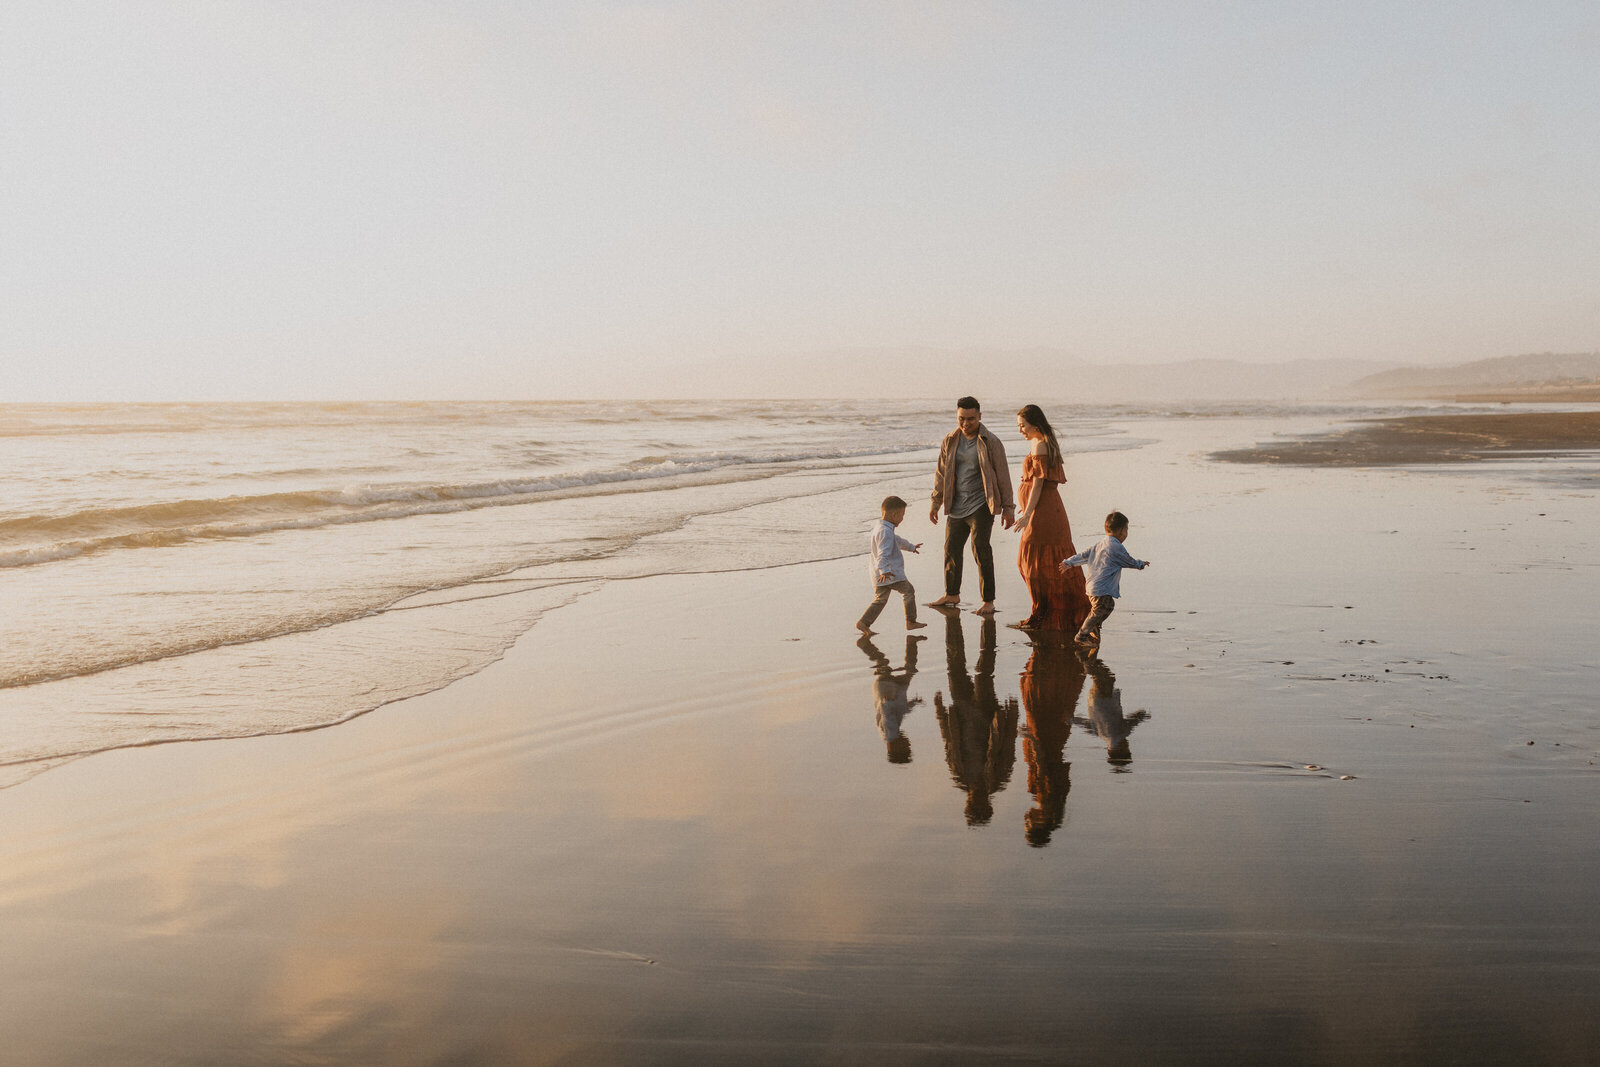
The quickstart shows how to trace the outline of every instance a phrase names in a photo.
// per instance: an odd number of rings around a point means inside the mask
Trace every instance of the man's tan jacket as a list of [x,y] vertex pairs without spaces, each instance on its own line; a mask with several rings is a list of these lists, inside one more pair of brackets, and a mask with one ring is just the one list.
[[[999,439],[980,423],[976,442],[976,448],[986,501],[992,514],[999,516],[1004,509],[1016,507],[1005,450]],[[946,510],[955,493],[955,449],[962,432],[958,429],[949,433],[941,444],[931,500],[932,510]]]

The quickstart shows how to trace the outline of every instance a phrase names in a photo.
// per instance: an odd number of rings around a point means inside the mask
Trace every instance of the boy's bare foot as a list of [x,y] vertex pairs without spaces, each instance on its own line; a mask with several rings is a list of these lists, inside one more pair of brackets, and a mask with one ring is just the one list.
[[973,613],[981,616],[992,616],[997,612],[993,601],[989,601],[983,603],[979,608],[975,609]]
[[915,621],[913,622],[909,622],[905,625],[908,630],[913,629],[917,629],[926,627],[926,623],[919,621]]
[[865,623],[857,622],[856,627],[863,635],[870,636],[874,634],[874,633]]
[[959,595],[946,595],[928,603],[928,606],[934,607],[949,606],[955,606],[959,604]]

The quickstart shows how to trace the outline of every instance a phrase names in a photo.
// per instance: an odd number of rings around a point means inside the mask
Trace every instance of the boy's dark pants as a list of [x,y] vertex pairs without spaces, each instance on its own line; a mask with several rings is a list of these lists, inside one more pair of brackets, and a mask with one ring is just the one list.
[[1098,642],[1102,624],[1114,610],[1116,605],[1116,598],[1111,596],[1090,596],[1092,611],[1075,637],[1081,640],[1093,640]]
[[977,512],[963,518],[947,516],[944,559],[945,593],[950,596],[959,596],[962,581],[963,567],[963,549],[970,535],[974,557],[979,567],[981,600],[986,603],[995,600],[995,583],[993,558],[990,540],[995,516],[987,510],[981,507]]

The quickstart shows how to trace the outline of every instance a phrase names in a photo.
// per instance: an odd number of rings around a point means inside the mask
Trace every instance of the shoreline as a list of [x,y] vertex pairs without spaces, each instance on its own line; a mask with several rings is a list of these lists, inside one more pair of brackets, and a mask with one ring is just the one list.
[[1448,463],[1467,463],[1513,454],[1519,457],[1543,457],[1578,451],[1600,450],[1600,411],[1526,412],[1422,415],[1360,420],[1349,429],[1287,441],[1262,442],[1254,446],[1211,452],[1210,457],[1223,462],[1315,466],[1395,466]]

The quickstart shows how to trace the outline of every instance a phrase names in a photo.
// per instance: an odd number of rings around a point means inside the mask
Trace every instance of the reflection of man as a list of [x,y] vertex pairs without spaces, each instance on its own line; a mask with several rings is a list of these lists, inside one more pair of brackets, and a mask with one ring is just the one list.
[[1001,704],[996,696],[993,677],[996,643],[996,624],[992,618],[985,618],[981,625],[980,652],[973,675],[968,675],[960,615],[947,615],[947,663],[950,698],[947,706],[939,693],[933,700],[944,741],[947,761],[955,783],[967,793],[966,818],[971,825],[987,824],[993,813],[991,797],[1008,783],[1015,760],[1018,708],[1015,698]]
[[1109,762],[1120,770],[1132,762],[1128,737],[1135,725],[1149,718],[1148,712],[1139,709],[1131,718],[1123,716],[1121,691],[1117,688],[1115,674],[1097,657],[1085,656],[1083,662],[1092,680],[1092,684],[1087,703],[1088,716],[1087,727],[1106,742]]
[[1028,767],[1028,787],[1037,804],[1023,815],[1026,841],[1035,848],[1048,845],[1053,831],[1064,823],[1066,799],[1070,789],[1070,766],[1063,753],[1071,730],[1073,712],[1084,687],[1085,665],[1066,644],[1037,644],[1020,680],[1022,703],[1027,715],[1022,748]]
[[916,672],[918,643],[923,639],[922,635],[908,635],[906,639],[904,666],[899,672],[894,670],[889,659],[866,635],[856,643],[874,663],[874,700],[878,727],[887,747],[888,760],[892,763],[905,764],[911,762],[910,740],[903,733],[902,722],[913,706],[923,701],[921,697],[908,699],[908,687]]
[[941,505],[947,514],[944,563],[945,595],[930,603],[935,606],[959,604],[963,569],[963,550],[970,536],[973,554],[979,568],[982,604],[975,612],[990,616],[994,611],[995,579],[990,536],[996,515],[1007,530],[1013,526],[1015,503],[1004,446],[982,423],[979,402],[970,395],[957,400],[957,428],[942,441],[931,499],[930,522],[937,526]]

